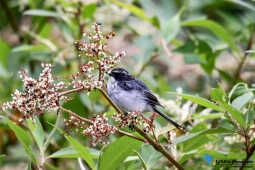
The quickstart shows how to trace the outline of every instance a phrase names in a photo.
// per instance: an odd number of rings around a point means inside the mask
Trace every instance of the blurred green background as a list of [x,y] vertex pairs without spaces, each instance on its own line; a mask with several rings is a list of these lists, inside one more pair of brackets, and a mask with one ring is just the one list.
[[[169,93],[181,89],[185,92],[202,96],[208,98],[210,89],[220,84],[227,92],[240,81],[250,84],[254,83],[255,54],[252,48],[254,33],[255,1],[233,0],[128,0],[46,0],[0,0],[0,105],[11,99],[11,93],[16,89],[21,89],[22,83],[17,73],[22,68],[28,69],[32,77],[38,77],[41,70],[41,62],[54,63],[53,73],[57,76],[71,75],[78,70],[79,61],[76,50],[73,45],[74,41],[80,39],[83,32],[89,31],[94,23],[98,22],[104,24],[103,31],[113,31],[117,34],[108,44],[112,53],[122,50],[127,51],[127,56],[123,58],[120,66],[125,68],[145,82],[170,109],[166,111],[180,121],[182,117],[170,108],[173,97]],[[6,170],[17,169],[24,169],[27,165],[27,160],[24,156],[24,149],[4,121],[0,119],[0,169]],[[181,148],[181,153],[188,153],[180,159],[184,166],[188,169],[211,169],[201,157],[201,152],[197,155],[195,150],[213,149],[213,145],[220,142],[226,149],[220,150],[227,153],[231,151],[233,158],[239,156],[227,142],[222,142],[223,138],[214,138],[209,135],[200,145]],[[91,117],[95,114],[104,111],[114,112],[95,90],[89,96],[85,93],[73,95],[73,100],[63,105],[82,116],[85,112],[87,117]],[[165,169],[165,160],[149,146],[144,146],[141,153],[150,169]],[[78,169],[77,159],[50,159],[48,169]],[[56,135],[47,152],[52,153],[69,145],[61,135]],[[47,122],[55,123],[56,114],[48,113],[39,117],[46,134],[53,128]],[[119,169],[142,169],[142,164],[138,158],[121,163]],[[207,128],[215,123],[214,119],[198,119],[199,128]],[[6,115],[15,121],[21,113],[5,112],[0,111],[2,115]],[[87,146],[89,138],[77,135],[80,142]],[[95,148],[90,148],[91,152],[97,155],[103,146],[99,145]],[[186,109],[181,104],[179,109]],[[193,109],[190,104],[187,109]],[[199,107],[196,112],[200,113]],[[59,126],[64,128],[63,123]],[[219,152],[218,156],[224,154]],[[112,137],[112,141],[116,138]]]

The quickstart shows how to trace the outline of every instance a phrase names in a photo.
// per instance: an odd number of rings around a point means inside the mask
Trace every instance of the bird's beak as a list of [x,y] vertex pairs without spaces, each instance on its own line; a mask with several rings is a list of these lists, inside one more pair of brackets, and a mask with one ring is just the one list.
[[110,76],[112,76],[111,71],[107,71],[106,74]]

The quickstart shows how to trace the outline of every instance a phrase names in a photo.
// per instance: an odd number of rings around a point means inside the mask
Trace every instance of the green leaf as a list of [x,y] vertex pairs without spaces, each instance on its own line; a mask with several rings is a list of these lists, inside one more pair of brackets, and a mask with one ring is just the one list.
[[49,156],[49,158],[77,158],[79,157],[79,153],[74,149],[71,147],[66,147],[68,148],[63,148],[54,153]]
[[88,165],[94,170],[95,168],[95,166],[92,157],[93,159],[93,157],[89,151],[80,143],[76,140],[70,136],[66,134],[64,135],[66,139],[70,142],[74,149],[78,152],[80,157],[84,160],[85,160]]
[[188,40],[187,42],[177,48],[172,51],[175,52],[176,52],[184,54],[192,54],[194,53],[194,49],[198,48],[197,47],[194,41]]
[[29,160],[26,170],[32,170],[31,163]]
[[24,44],[19,46],[18,46],[12,49],[12,52],[38,52],[45,51],[49,51],[51,50],[48,46],[44,45],[28,45]]
[[224,78],[228,83],[232,83],[233,80],[231,75],[226,72],[219,69],[215,69],[219,72],[220,76],[220,77]]
[[202,59],[202,56],[198,54],[192,53],[194,54],[184,54],[184,58],[185,64],[206,64],[204,59]]
[[45,163],[44,164],[46,168],[47,166],[47,170],[62,170],[63,168],[60,169],[47,162]]
[[234,40],[229,32],[226,32],[228,31],[223,28],[225,27],[223,27],[217,23],[211,20],[205,19],[196,19],[198,20],[185,21],[180,25],[185,26],[194,26],[203,27],[208,29],[214,33],[214,34],[220,38],[226,43],[236,52],[240,55],[240,52],[234,41]]
[[84,19],[88,18],[92,18],[96,10],[97,6],[95,3],[91,3],[89,4],[84,6],[82,10],[82,15]]
[[56,128],[59,132],[65,136],[65,137],[70,143],[77,152],[78,152],[79,156],[80,157],[84,160],[85,160],[88,165],[89,166],[94,170],[95,168],[95,166],[92,157],[93,159],[93,157],[89,151],[80,143],[72,137],[68,135],[61,129],[54,125],[50,123],[49,124]]
[[0,160],[4,159],[6,156],[7,155],[1,154],[0,156]]
[[238,6],[242,6],[253,11],[255,11],[255,7],[250,3],[246,2],[242,0],[226,0],[227,2],[231,2],[237,4]]
[[32,142],[30,137],[27,132],[20,127],[18,126],[10,120],[6,118],[5,119],[9,127],[13,130],[15,134],[18,139],[22,144],[23,145],[26,152],[33,162],[36,163],[35,155],[34,154],[31,148],[30,147],[32,146]]
[[217,102],[227,102],[226,99],[226,95],[223,89],[221,88],[215,88],[211,89],[210,93],[211,99]]
[[[201,122],[197,124],[189,131],[190,135],[185,136],[181,141],[183,142],[179,143],[180,147],[184,149],[183,150],[184,152],[188,152],[188,151],[196,149],[212,140],[212,137],[209,135],[205,134],[201,135],[203,132],[207,132],[207,126],[204,122]],[[204,130],[205,128],[206,130]]]
[[20,127],[18,126],[10,120],[6,118],[7,123],[9,127],[13,130],[19,141],[23,143],[21,144],[28,146],[32,145],[32,142],[30,137],[27,132]]
[[253,93],[249,92],[250,93],[246,93],[234,99],[232,103],[231,103],[233,107],[239,110],[241,110],[241,108],[247,104],[250,100],[254,98],[254,97]]
[[207,108],[211,108],[217,111],[221,112],[225,111],[222,108],[213,103],[206,99],[196,96],[184,94],[177,94],[178,96],[182,96],[181,97],[191,101],[198,104],[203,106]]
[[245,127],[245,123],[242,114],[243,116],[242,112],[241,112],[232,106],[224,102],[219,102],[219,103],[225,110],[229,112],[236,121],[243,127]]
[[174,145],[179,144],[183,142],[187,141],[201,134],[203,131],[201,132],[199,132],[187,134],[183,136],[176,138],[173,142]]
[[[45,150],[46,150],[48,146],[53,138],[56,131],[57,131],[57,127],[58,127],[61,121],[60,122],[61,116],[60,112],[59,114],[59,109],[57,112],[57,118],[55,122],[55,125],[53,125],[53,129],[51,131],[47,137],[46,142],[45,140],[44,146],[43,146]],[[48,124],[52,125],[51,123]]]
[[205,150],[200,153],[203,155],[203,153],[206,153],[213,157],[214,159],[217,158],[215,159],[228,160],[241,160],[245,158],[245,154],[243,153],[239,153],[241,152],[236,153],[229,151],[231,152],[222,152],[221,150],[221,152],[214,150]]
[[181,136],[177,138],[173,141],[173,144],[179,144],[187,141],[192,139],[193,138],[198,136],[202,136],[208,134],[212,134],[227,133],[233,133],[233,131],[220,127],[212,129],[208,129],[192,133],[187,134],[183,136]]
[[109,0],[110,2],[115,4],[123,8],[126,8],[127,9],[135,15],[139,17],[144,20],[149,22],[158,28],[159,28],[159,23],[155,17],[151,18],[147,17],[142,9],[135,6],[131,4],[129,4],[123,3],[117,0]]
[[231,100],[231,101],[238,97],[247,93],[250,93],[250,91],[247,84],[240,82],[241,83],[237,83],[231,90],[228,95],[229,100]]
[[26,31],[25,31],[28,35],[32,37],[38,41],[42,44],[46,46],[51,50],[54,52],[58,51],[57,50],[57,47],[56,46],[53,42],[46,38],[41,37],[39,34],[35,34],[34,32]]
[[10,73],[3,67],[2,63],[0,63],[0,77],[6,77],[6,78],[10,77]]
[[92,104],[90,98],[89,100],[89,96],[83,93],[80,94],[80,99],[84,106],[85,106],[90,110],[92,110]]
[[33,10],[28,10],[24,12],[24,15],[41,16],[46,17],[51,17],[60,18],[59,14],[55,12],[46,10],[36,9],[31,9]]
[[0,157],[0,166],[1,166],[3,161],[6,156],[7,155],[1,154]]
[[40,122],[37,116],[36,118],[35,116],[34,120],[36,121],[30,120],[32,119],[27,119],[28,126],[37,144],[39,149],[41,150],[39,151],[43,151],[44,139],[44,132]]
[[141,146],[142,142],[126,136],[123,136],[107,146],[107,147],[102,154],[99,159],[99,170],[113,170],[119,167],[122,162],[130,155],[134,153],[133,150],[139,150],[139,149]]
[[133,152],[135,152],[142,163],[142,165],[144,169],[144,170],[148,170],[148,168],[143,158],[142,157],[139,152],[135,151]]
[[143,145],[141,148],[141,149],[140,153],[143,158],[143,161],[144,159],[146,166],[149,168],[147,169],[152,169],[152,166],[153,168],[155,164],[157,164],[159,159],[162,158],[162,154],[154,149],[151,145]]
[[177,36],[178,33],[180,29],[180,18],[178,14],[176,15],[170,19],[169,20],[169,21],[163,24],[161,28],[161,36],[162,36],[164,40],[165,38],[166,43],[168,43]]
[[253,122],[255,114],[255,107],[254,109],[255,106],[253,104],[249,104],[248,106],[248,110],[246,112],[244,117],[245,119],[246,125],[248,126]]
[[199,116],[201,115],[192,116],[191,119],[214,119],[221,118],[223,115],[223,113],[217,113],[213,114],[203,115]]
[[[245,127],[245,125],[242,112],[241,112],[232,106],[233,105],[228,104],[228,100],[226,99],[228,99],[222,87],[219,88],[215,89],[212,89],[211,92],[211,98],[217,102],[218,102],[221,107],[226,111],[232,115],[233,119],[234,119],[243,127]],[[231,91],[230,93],[232,93]]]
[[182,164],[190,158],[194,156],[196,153],[197,155],[198,150],[193,150],[191,151],[182,153],[182,157],[181,158],[178,162],[181,164]]
[[10,47],[8,43],[1,39],[0,40],[0,50],[1,48],[0,53],[0,65],[1,63],[3,67],[6,68],[6,63],[7,65],[6,61],[7,63],[7,58],[11,48]]
[[215,63],[216,57],[220,54],[221,50],[218,50],[214,52],[213,51],[209,44],[205,41],[201,40],[199,40],[198,47],[198,53],[202,56],[199,58],[204,57],[203,59],[203,63],[200,64],[203,69],[207,74],[211,75],[213,70],[215,67]]

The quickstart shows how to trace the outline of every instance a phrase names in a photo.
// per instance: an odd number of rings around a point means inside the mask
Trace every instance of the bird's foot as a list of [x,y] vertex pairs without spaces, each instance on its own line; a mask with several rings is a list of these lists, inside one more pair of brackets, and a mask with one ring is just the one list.
[[150,121],[153,122],[154,122],[156,116],[157,118],[158,114],[157,113],[153,113],[150,118]]

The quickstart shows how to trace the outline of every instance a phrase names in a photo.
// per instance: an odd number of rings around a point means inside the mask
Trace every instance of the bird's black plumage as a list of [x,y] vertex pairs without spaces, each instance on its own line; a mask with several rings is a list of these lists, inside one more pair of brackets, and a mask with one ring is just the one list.
[[118,86],[119,86],[124,90],[130,91],[131,90],[136,90],[141,91],[144,95],[144,99],[149,103],[154,106],[159,105],[157,106],[162,106],[159,102],[157,98],[150,90],[145,83],[144,83],[140,80],[136,78],[131,76],[127,71],[121,68],[116,68],[112,70],[111,74],[118,82]]
[[[114,80],[117,85],[117,86],[113,85],[109,80],[107,85],[112,87],[107,88],[107,91],[110,97],[114,100],[119,104],[121,108],[125,108],[125,110],[130,110],[130,108],[140,108],[144,108],[141,110],[148,110],[156,112],[175,126],[180,129],[182,129],[182,127],[178,124],[172,120],[166,115],[158,110],[155,106],[162,106],[159,102],[157,98],[150,90],[145,83],[129,74],[125,69],[121,68],[114,68],[109,74],[110,76],[114,78]],[[130,97],[130,100],[126,99]],[[139,102],[141,106],[136,106],[139,105]],[[120,93],[122,94],[117,94]]]

